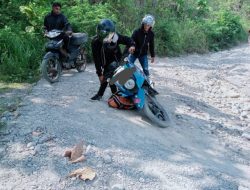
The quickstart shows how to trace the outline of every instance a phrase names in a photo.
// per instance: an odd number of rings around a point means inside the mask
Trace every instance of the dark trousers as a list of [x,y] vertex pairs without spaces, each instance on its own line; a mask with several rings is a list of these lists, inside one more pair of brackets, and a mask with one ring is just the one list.
[[[104,68],[104,74],[103,72],[104,77],[104,81],[101,83],[98,93],[99,96],[103,96],[108,84],[107,79],[108,79],[112,78],[114,71],[116,68],[117,67],[112,67],[112,65],[107,66],[109,67]],[[117,92],[117,87],[113,84],[114,85],[110,85],[111,92],[113,93],[113,94]]]
[[70,39],[68,35],[64,34],[63,37],[63,43],[64,41],[63,47],[67,52],[68,50],[68,48]]
[[[99,89],[98,94],[99,96],[103,96],[105,91],[108,84],[108,82],[106,81],[102,83]],[[117,92],[117,89],[115,85],[110,85],[111,92],[113,93],[113,94]]]

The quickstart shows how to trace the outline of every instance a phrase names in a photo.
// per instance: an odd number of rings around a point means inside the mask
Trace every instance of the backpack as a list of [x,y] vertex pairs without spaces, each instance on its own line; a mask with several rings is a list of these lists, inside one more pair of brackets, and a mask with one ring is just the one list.
[[113,95],[109,98],[108,103],[110,107],[119,109],[123,109],[128,110],[135,109],[135,106],[133,102],[128,98],[122,97],[124,96],[119,95],[119,93],[115,93],[117,94],[111,94]]

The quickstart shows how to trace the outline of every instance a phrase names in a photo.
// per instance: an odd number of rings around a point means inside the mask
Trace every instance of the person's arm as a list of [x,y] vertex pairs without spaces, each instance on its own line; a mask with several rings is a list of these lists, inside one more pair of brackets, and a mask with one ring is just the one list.
[[96,71],[96,73],[99,77],[103,75],[102,69],[101,58],[100,47],[99,49],[97,43],[96,39],[93,39],[92,44],[91,42],[92,54],[95,65]]
[[151,63],[155,62],[154,61],[155,55],[154,40],[154,33],[152,33],[152,38],[150,39],[149,48],[150,53],[151,57]]
[[49,26],[48,25],[48,21],[47,16],[45,16],[44,21],[44,27],[43,27],[45,34],[48,30]]
[[118,34],[118,44],[122,44],[128,46],[129,47],[134,46],[134,42],[133,41],[130,37]]
[[132,34],[131,38],[133,41],[135,45],[137,41],[137,32],[138,34],[137,30],[134,30]]
[[128,48],[129,53],[132,53],[135,49],[135,45],[134,41],[130,37],[118,34],[118,44],[122,44],[127,46]]
[[69,31],[72,32],[72,28],[69,22],[68,23],[68,18],[67,20],[66,16],[63,15],[63,20],[62,20],[64,28],[65,28],[65,31]]

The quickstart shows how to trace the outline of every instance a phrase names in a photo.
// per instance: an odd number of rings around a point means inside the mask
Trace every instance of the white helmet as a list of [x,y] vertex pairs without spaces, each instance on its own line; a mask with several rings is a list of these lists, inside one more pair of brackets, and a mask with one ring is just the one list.
[[155,20],[153,16],[149,14],[147,14],[147,16],[146,14],[142,20],[142,24],[146,24],[152,27],[154,26],[155,22]]

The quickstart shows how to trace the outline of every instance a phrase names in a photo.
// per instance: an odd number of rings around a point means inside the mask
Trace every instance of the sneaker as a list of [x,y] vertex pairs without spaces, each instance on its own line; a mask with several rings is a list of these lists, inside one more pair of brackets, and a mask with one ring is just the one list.
[[98,101],[103,97],[97,94],[90,99],[92,100],[98,100]]

